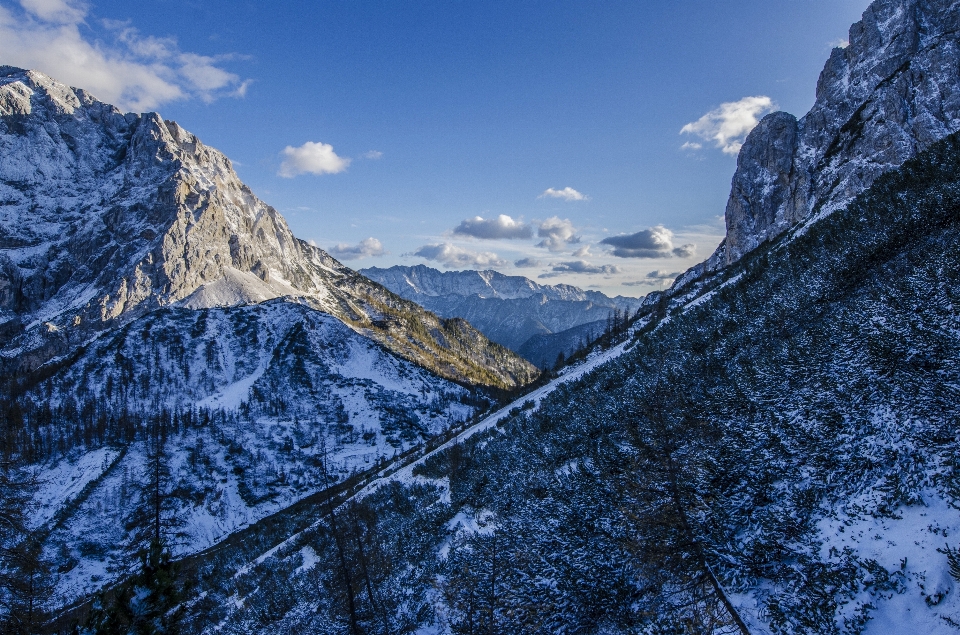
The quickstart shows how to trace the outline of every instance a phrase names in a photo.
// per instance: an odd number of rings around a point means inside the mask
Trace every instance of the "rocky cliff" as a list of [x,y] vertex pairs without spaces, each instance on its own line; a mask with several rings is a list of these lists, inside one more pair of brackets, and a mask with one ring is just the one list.
[[8,369],[28,370],[69,351],[106,330],[127,323],[158,308],[174,305],[196,308],[231,306],[291,295],[333,315],[402,356],[453,380],[506,387],[522,384],[535,376],[535,369],[515,355],[490,343],[466,323],[447,323],[345,267],[323,251],[296,238],[280,214],[256,197],[238,178],[227,158],[176,124],[155,114],[124,114],[79,89],[70,88],[38,72],[0,66],[0,266],[0,354]]
[[739,155],[726,210],[727,236],[707,266],[707,270],[730,264],[765,241],[775,238],[800,221],[839,209],[872,184],[879,175],[894,168],[943,137],[960,129],[960,3],[955,0],[880,0],[872,4],[849,32],[849,46],[834,49],[819,79],[814,106],[801,120],[781,111],[767,116],[748,136]]

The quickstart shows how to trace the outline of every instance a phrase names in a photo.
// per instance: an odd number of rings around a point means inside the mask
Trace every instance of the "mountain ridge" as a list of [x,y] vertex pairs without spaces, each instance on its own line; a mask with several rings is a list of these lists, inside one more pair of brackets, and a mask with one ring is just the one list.
[[799,223],[810,222],[848,204],[880,175],[896,167],[936,141],[960,129],[960,94],[955,90],[960,69],[960,46],[955,35],[960,28],[960,5],[954,0],[879,0],[870,4],[859,21],[850,27],[847,46],[833,49],[818,79],[814,106],[801,118],[781,111],[767,115],[748,135],[740,151],[725,212],[726,236],[712,256],[680,277],[673,287],[680,288],[696,277],[710,275]]
[[611,298],[597,291],[581,289],[571,285],[541,285],[523,276],[510,276],[494,271],[440,271],[424,265],[408,266],[397,265],[389,268],[365,268],[361,272],[401,296],[416,302],[443,317],[460,317],[467,320],[491,339],[517,352],[532,338],[540,336],[538,344],[526,347],[533,353],[529,359],[543,368],[552,366],[559,353],[569,354],[579,345],[581,332],[571,338],[559,334],[595,322],[595,330],[616,311],[632,316],[644,300],[620,296]]
[[[532,380],[537,370],[508,351],[491,348],[469,325],[449,325],[344,266],[323,251],[295,237],[280,214],[256,197],[237,177],[228,159],[173,122],[153,113],[124,115],[79,89],[74,90],[38,72],[0,66],[0,152],[9,159],[0,164],[0,274],[0,357],[17,371],[30,370],[102,332],[159,308],[180,303],[195,308],[253,302],[283,296],[301,297],[403,356],[451,379],[508,388]],[[463,336],[461,347],[473,348],[470,356],[457,355],[447,345]]]

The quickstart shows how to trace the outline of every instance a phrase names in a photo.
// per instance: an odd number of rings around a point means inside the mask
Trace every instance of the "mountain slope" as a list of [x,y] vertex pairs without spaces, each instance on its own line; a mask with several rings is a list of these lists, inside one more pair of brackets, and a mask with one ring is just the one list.
[[304,305],[279,299],[258,304],[222,309],[163,308],[99,338],[53,375],[21,394],[17,404],[21,425],[4,429],[31,441],[20,449],[41,471],[33,522],[60,567],[55,596],[62,604],[98,589],[121,575],[143,544],[144,508],[149,502],[151,443],[162,437],[164,516],[177,521],[165,530],[174,555],[187,555],[216,544],[243,527],[425,441],[469,417],[478,403],[471,391],[403,361],[333,317]]
[[[960,530],[960,491],[957,467],[960,370],[960,138],[953,136],[876,181],[867,193],[797,236],[784,237],[728,267],[723,286],[658,318],[652,312],[638,324],[631,345],[573,382],[558,381],[485,426],[486,430],[440,450],[408,474],[381,481],[362,501],[339,508],[339,522],[362,522],[362,544],[377,545],[375,554],[351,545],[346,570],[334,566],[336,531],[328,516],[241,570],[243,602],[227,602],[214,579],[188,623],[199,629],[215,620],[227,632],[348,628],[346,584],[364,584],[363,558],[377,558],[371,593],[356,593],[354,609],[368,632],[385,632],[379,618],[387,611],[391,628],[433,626],[442,632],[459,632],[480,621],[504,632],[737,632],[731,609],[756,633],[951,633],[960,614],[960,596],[950,572]],[[302,599],[317,585],[331,590],[319,603]],[[224,575],[249,562],[236,553]]]
[[507,351],[491,345],[467,324],[442,322],[413,303],[402,300],[294,236],[281,215],[260,200],[237,178],[228,159],[173,122],[162,120],[156,113],[124,115],[79,89],[72,89],[36,72],[0,66],[0,238],[0,354],[10,370],[30,370],[101,333],[161,307],[179,305],[195,308],[238,305],[283,296],[300,296],[402,356],[452,380],[509,388],[534,379],[536,369]]
[[[518,352],[528,340],[537,335],[550,335],[589,323],[605,321],[616,309],[632,315],[641,304],[641,300],[619,296],[612,299],[597,291],[585,291],[570,285],[542,285],[521,276],[507,276],[494,271],[459,271],[443,272],[421,265],[410,267],[371,268],[360,270],[363,274],[403,297],[412,300],[443,317],[459,317],[467,320],[492,340]],[[561,348],[556,348],[548,361],[551,366]]]

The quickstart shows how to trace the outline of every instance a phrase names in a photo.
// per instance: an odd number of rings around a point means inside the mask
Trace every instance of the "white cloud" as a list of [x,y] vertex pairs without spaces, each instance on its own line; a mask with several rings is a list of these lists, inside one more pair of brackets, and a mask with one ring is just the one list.
[[[231,55],[212,57],[181,51],[175,39],[143,36],[126,22],[104,21],[92,25],[85,23],[89,5],[73,0],[20,0],[21,10],[0,6],[0,59],[3,63],[40,71],[62,82],[84,89],[123,110],[143,112],[175,100],[197,98],[208,102],[223,96],[242,96],[250,83],[222,68],[222,62],[237,58]],[[83,34],[95,26],[104,26],[103,38],[90,39]]]
[[334,151],[332,145],[319,142],[308,142],[299,147],[288,146],[281,152],[285,157],[278,171],[278,175],[285,178],[292,178],[300,174],[308,173],[319,175],[327,173],[332,174],[343,172],[349,165],[352,159],[339,157]]
[[375,150],[371,150],[363,154],[364,158],[372,160],[377,160],[383,157],[383,152]]
[[566,274],[576,273],[583,274],[596,274],[611,275],[620,273],[622,269],[615,265],[594,265],[583,260],[563,262],[552,265],[551,271],[540,275],[539,278],[547,278],[560,276]]
[[538,228],[538,237],[544,239],[536,246],[545,248],[552,252],[562,251],[569,244],[577,244],[581,239],[575,235],[576,230],[569,219],[564,219],[554,216],[541,223]]
[[737,154],[746,136],[759,122],[759,117],[776,109],[776,105],[768,96],[750,96],[735,102],[722,103],[719,108],[709,112],[696,121],[687,124],[681,129],[680,134],[693,134],[707,141],[712,142],[726,154]]
[[682,150],[690,150],[694,151],[699,150],[703,147],[701,143],[693,142],[686,142],[680,146]]
[[839,38],[832,41],[828,44],[831,48],[839,48],[843,49],[849,47],[849,40],[846,38]]
[[412,255],[439,262],[450,267],[499,267],[506,266],[508,262],[498,257],[494,252],[475,252],[447,243],[426,245],[419,248]]
[[342,243],[336,245],[328,251],[337,258],[343,260],[353,260],[384,255],[386,252],[378,239],[370,237],[360,241],[357,245],[350,245]]
[[585,245],[572,253],[573,257],[578,258],[585,258],[594,255],[590,253],[590,245]]
[[542,193],[538,198],[558,198],[567,201],[582,201],[589,200],[589,197],[570,187],[566,187],[560,190],[549,188]]
[[624,258],[660,258],[669,256],[673,247],[672,243],[673,233],[662,225],[639,231],[635,234],[606,237],[600,243],[613,247],[613,255]]
[[465,219],[453,230],[453,234],[468,236],[481,239],[528,239],[532,237],[532,230],[530,226],[512,218],[507,215],[501,214],[497,218],[487,219],[477,216],[471,219]]
[[78,2],[70,2],[63,0],[20,0],[20,4],[25,11],[42,20],[57,24],[68,24],[80,22],[85,17],[87,10],[86,4]]

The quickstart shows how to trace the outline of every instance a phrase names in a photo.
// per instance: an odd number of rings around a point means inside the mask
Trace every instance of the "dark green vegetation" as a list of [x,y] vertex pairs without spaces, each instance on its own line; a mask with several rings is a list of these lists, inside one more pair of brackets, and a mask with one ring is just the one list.
[[[952,136],[883,178],[847,208],[812,225],[807,232],[760,248],[725,273],[727,281],[693,307],[669,309],[639,332],[631,350],[576,382],[561,385],[535,409],[517,408],[498,428],[430,458],[416,470],[422,479],[409,485],[390,483],[360,501],[328,506],[316,524],[241,574],[233,575],[255,552],[205,564],[190,582],[196,601],[186,610],[179,628],[189,632],[222,622],[224,632],[401,633],[430,621],[457,633],[739,632],[735,594],[752,594],[762,620],[776,633],[857,633],[869,619],[878,597],[903,592],[907,563],[891,571],[849,549],[822,550],[818,522],[842,509],[852,518],[896,518],[900,510],[933,495],[960,506],[957,387],[960,377],[960,138]],[[454,516],[476,531],[452,531]]]

